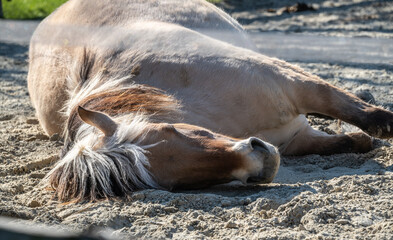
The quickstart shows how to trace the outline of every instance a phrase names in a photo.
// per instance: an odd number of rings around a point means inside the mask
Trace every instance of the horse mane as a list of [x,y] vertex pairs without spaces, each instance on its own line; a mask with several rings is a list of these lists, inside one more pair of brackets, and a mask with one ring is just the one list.
[[[97,67],[97,63],[93,63],[96,58],[84,51],[82,58],[75,66],[67,79],[69,99],[63,111],[68,120],[65,129],[64,137],[65,141],[60,160],[47,175],[45,179],[54,190],[58,199],[62,201],[79,201],[86,200],[95,201],[96,199],[127,195],[138,189],[153,188],[159,188],[148,169],[150,165],[146,155],[148,148],[155,145],[142,146],[141,142],[144,138],[150,118],[157,109],[150,109],[149,106],[156,107],[162,105],[161,109],[169,113],[178,111],[178,102],[171,97],[156,89],[132,83],[132,77],[112,77],[108,79],[105,66],[101,65],[97,74],[88,72]],[[86,106],[98,111],[107,112],[118,124],[118,128],[113,136],[104,138],[103,133],[94,127],[82,122],[75,109],[80,105]],[[144,106],[142,101],[135,101],[144,109],[134,108],[124,111],[130,106],[118,104],[129,104],[126,98],[119,102],[119,96],[110,96],[118,91],[122,96],[126,93],[132,96],[152,93],[151,101],[156,101]],[[111,104],[116,104],[117,111],[111,110]],[[109,102],[103,108],[103,101]],[[113,101],[109,101],[112,97],[116,97]]]
[[123,196],[129,194],[138,189],[150,188],[159,188],[147,168],[150,166],[147,158],[145,154],[150,146],[141,146],[140,142],[143,140],[143,133],[147,123],[140,117],[136,117],[129,121],[125,120],[119,124],[118,129],[112,137],[106,137],[103,140],[103,134],[93,127],[85,123],[80,126],[72,145],[46,177],[59,200],[64,201],[74,200],[79,201],[86,199],[93,201],[99,198],[107,198],[117,196]]

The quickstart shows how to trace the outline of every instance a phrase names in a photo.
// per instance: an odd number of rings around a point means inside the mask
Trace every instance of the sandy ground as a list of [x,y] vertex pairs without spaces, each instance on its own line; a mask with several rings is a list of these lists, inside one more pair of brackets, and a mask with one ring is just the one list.
[[[290,33],[305,33],[329,36],[368,37],[385,37],[392,38],[393,26],[393,2],[388,0],[378,0],[374,1],[360,0],[315,0],[299,1],[281,0],[283,1],[269,0],[258,1],[250,0],[229,0],[219,4],[251,32],[258,31],[256,32],[274,31]],[[308,7],[315,9],[288,14],[286,11],[288,6],[295,6],[297,2],[307,3]],[[288,11],[296,11],[293,7]]]
[[[53,225],[72,230],[84,231],[93,226],[109,228],[113,238],[161,238],[252,239],[345,239],[393,239],[393,152],[392,141],[375,141],[375,149],[365,154],[342,154],[330,156],[314,155],[296,158],[283,158],[281,168],[273,184],[245,186],[235,183],[198,191],[172,192],[153,190],[140,191],[126,199],[80,204],[61,204],[51,199],[51,194],[39,182],[58,158],[62,142],[55,137],[49,138],[45,136],[34,115],[34,110],[30,103],[26,84],[27,68],[27,45],[0,42],[0,216],[16,217],[18,222]],[[281,13],[283,7],[293,5],[293,2],[272,0],[256,5],[249,0],[241,4],[230,0],[224,7],[253,31],[281,31],[287,33],[298,32],[322,35],[354,37],[359,36],[393,38],[393,3],[386,1],[312,1],[317,10],[293,13]],[[369,90],[376,99],[377,104],[393,110],[393,64],[346,63],[309,61],[293,62],[338,86],[353,92],[360,90]],[[337,130],[337,121],[309,117],[315,127],[331,133]]]

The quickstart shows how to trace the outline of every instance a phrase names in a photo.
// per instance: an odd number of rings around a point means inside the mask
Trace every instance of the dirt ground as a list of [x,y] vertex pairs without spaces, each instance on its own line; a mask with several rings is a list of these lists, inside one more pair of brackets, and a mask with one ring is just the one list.
[[[329,156],[312,155],[303,157],[283,158],[278,175],[272,184],[247,186],[234,183],[197,191],[170,192],[159,190],[146,190],[137,192],[127,199],[117,199],[95,203],[73,204],[61,204],[51,199],[51,194],[40,182],[57,159],[62,143],[57,136],[47,137],[39,125],[30,102],[26,84],[28,51],[28,46],[4,42],[0,42],[0,216],[16,217],[18,223],[55,225],[65,229],[84,231],[93,226],[109,229],[112,237],[127,239],[133,237],[143,238],[206,239],[380,239],[393,239],[393,152],[392,141],[374,140],[375,149],[366,154],[341,154]],[[286,6],[294,6],[295,1],[228,1],[220,5],[228,11],[251,31],[274,31],[297,34],[301,33],[332,36],[393,38],[393,1],[330,1],[316,0],[307,2],[315,9],[298,12]],[[294,63],[336,85],[349,91],[368,90],[374,95],[377,104],[393,110],[393,64],[355,64],[316,62],[294,62]],[[331,133],[337,130],[337,121],[310,117],[313,126]]]

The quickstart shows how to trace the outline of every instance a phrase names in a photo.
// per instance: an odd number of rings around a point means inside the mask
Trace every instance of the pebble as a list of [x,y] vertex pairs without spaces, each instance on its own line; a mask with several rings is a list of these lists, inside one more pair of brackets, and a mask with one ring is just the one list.
[[336,189],[335,187],[333,191],[336,192],[341,192],[344,190],[340,187],[336,187]]
[[49,138],[47,135],[43,134],[36,134],[35,137],[36,139],[43,140],[48,140]]
[[155,208],[151,206],[147,206],[145,210],[144,211],[144,215],[149,216],[155,216],[156,214],[156,210]]
[[3,115],[5,116],[0,116],[0,121],[6,121],[10,120],[14,118],[14,115]]
[[174,207],[164,207],[163,210],[168,213],[174,213],[178,211],[178,209]]
[[134,200],[144,200],[145,198],[145,194],[143,193],[137,192],[133,194],[132,197]]
[[345,225],[350,224],[350,221],[346,219],[340,219],[335,222],[336,224]]
[[27,139],[27,141],[43,140],[47,140],[50,138],[46,135],[42,134],[38,133],[40,134],[37,134]]
[[23,185],[19,184],[17,185],[16,185],[12,188],[14,188],[14,192],[16,193],[20,193],[24,192],[24,188]]
[[195,226],[196,226],[201,222],[198,220],[194,220],[190,222],[190,225]]
[[11,135],[7,137],[9,138],[6,140],[10,141],[14,141],[17,140],[17,137],[15,136]]
[[227,200],[222,200],[221,203],[222,207],[227,207],[231,205],[231,201]]
[[252,202],[251,198],[245,198],[247,199],[242,199],[241,202],[241,204],[246,205],[250,204]]
[[186,228],[190,231],[193,231],[194,229],[194,227],[193,226],[189,226]]
[[373,224],[373,221],[367,218],[362,219],[360,222],[359,220],[359,225],[366,227],[367,227]]
[[237,224],[236,223],[232,221],[228,221],[225,226],[227,228],[236,228],[237,226]]
[[190,215],[191,216],[194,218],[197,218],[199,216],[198,212],[194,211],[195,212],[191,212]]
[[35,125],[39,123],[38,119],[32,118],[28,118],[26,121],[27,124],[34,124]]
[[28,176],[31,178],[34,178],[41,179],[45,177],[45,174],[43,173],[32,173]]
[[32,207],[33,208],[41,206],[42,205],[38,202],[39,201],[33,200],[29,203],[29,207]]
[[59,134],[57,133],[53,134],[50,138],[49,137],[50,141],[59,141],[61,138]]

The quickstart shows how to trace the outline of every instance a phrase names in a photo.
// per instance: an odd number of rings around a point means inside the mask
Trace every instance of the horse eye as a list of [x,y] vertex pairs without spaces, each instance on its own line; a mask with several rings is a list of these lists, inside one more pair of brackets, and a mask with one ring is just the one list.
[[172,125],[170,124],[166,124],[162,126],[161,130],[169,132],[177,132],[176,128]]
[[208,138],[213,138],[213,136],[210,132],[203,130],[197,130],[192,132],[194,133],[194,134],[199,136],[210,137]]

